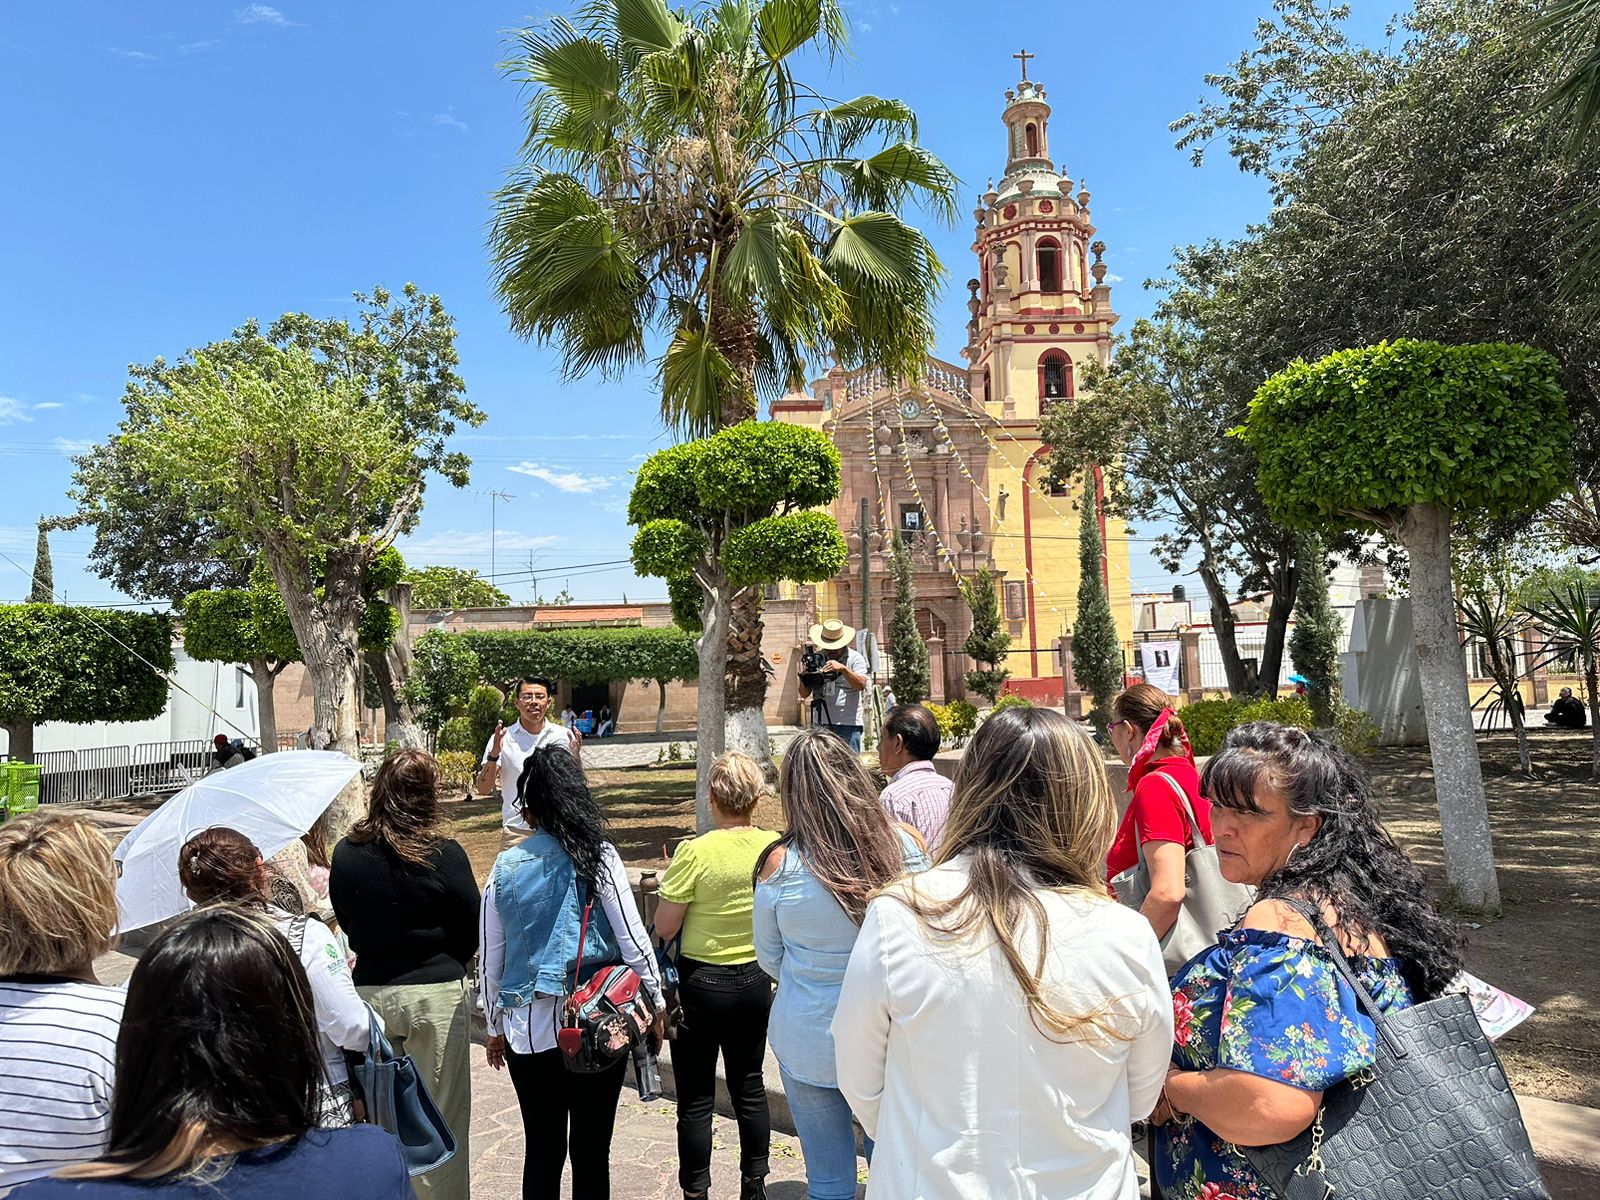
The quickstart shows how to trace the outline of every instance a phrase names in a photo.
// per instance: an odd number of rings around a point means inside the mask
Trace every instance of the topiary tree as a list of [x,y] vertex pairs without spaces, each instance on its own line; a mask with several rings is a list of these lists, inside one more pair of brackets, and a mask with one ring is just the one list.
[[702,631],[699,647],[697,826],[704,831],[711,821],[706,782],[712,761],[726,749],[739,749],[763,762],[770,756],[766,726],[725,728],[726,700],[723,686],[733,593],[737,589],[781,580],[820,581],[833,576],[846,561],[847,545],[833,518],[820,510],[837,496],[840,485],[840,456],[825,434],[802,427],[770,422],[746,422],[704,438],[657,452],[639,468],[629,506],[629,523],[639,528],[632,545],[632,560],[638,573],[694,582],[699,588]]
[[1302,529],[1376,529],[1401,544],[1408,553],[1415,636],[1441,820],[1447,881],[1458,902],[1474,910],[1499,911],[1499,894],[1451,574],[1451,528],[1458,512],[1504,517],[1534,510],[1564,492],[1568,484],[1572,434],[1555,359],[1541,351],[1505,343],[1457,345],[1401,340],[1334,353],[1316,362],[1296,361],[1261,385],[1240,434],[1258,455],[1261,493],[1277,519]]
[[180,605],[183,646],[190,659],[245,665],[257,691],[259,740],[263,753],[276,752],[275,680],[289,663],[300,661],[300,651],[281,598],[263,570],[255,571],[250,588],[192,592]]
[[148,614],[58,605],[29,604],[0,606],[0,727],[8,733],[10,757],[23,762],[34,758],[34,727],[39,722],[147,721],[161,715],[169,693],[165,673],[173,667],[171,620],[166,614]]
[[916,622],[916,597],[910,558],[903,540],[897,535],[890,537],[890,563],[894,586],[894,607],[890,625],[888,650],[892,663],[891,686],[899,703],[919,703],[928,697],[930,683],[929,654]]
[[1010,671],[1000,665],[1007,656],[1011,636],[1001,626],[997,580],[993,572],[987,567],[982,567],[971,577],[959,582],[961,593],[972,614],[973,627],[964,644],[964,652],[978,662],[978,667],[968,672],[965,677],[967,687],[985,697],[991,706],[996,702]]
[[1071,650],[1073,676],[1093,698],[1090,720],[1103,736],[1108,725],[1111,706],[1124,677],[1123,654],[1105,583],[1103,550],[1097,499],[1097,476],[1086,471],[1081,512],[1080,535],[1080,574]]
[[35,562],[33,570],[29,602],[39,604],[53,604],[55,600],[53,581],[53,566],[48,540],[49,522],[42,516],[38,525]]
[[1341,696],[1339,650],[1344,625],[1330,602],[1323,541],[1316,533],[1302,534],[1297,556],[1300,566],[1295,602],[1295,625],[1288,643],[1294,669],[1307,680],[1307,696],[1317,727],[1325,729],[1334,727]]

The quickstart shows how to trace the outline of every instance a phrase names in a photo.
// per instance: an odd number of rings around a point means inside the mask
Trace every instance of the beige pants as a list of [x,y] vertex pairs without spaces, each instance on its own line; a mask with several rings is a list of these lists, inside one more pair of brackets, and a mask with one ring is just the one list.
[[412,1180],[418,1200],[468,1200],[470,1184],[471,1064],[471,1018],[469,985],[464,979],[441,983],[358,987],[359,994],[383,1017],[386,1033],[397,1054],[410,1055],[456,1140],[457,1151],[447,1163]]

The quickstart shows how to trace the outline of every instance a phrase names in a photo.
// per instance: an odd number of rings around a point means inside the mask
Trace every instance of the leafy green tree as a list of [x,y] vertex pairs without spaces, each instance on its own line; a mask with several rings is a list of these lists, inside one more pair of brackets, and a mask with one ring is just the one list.
[[41,518],[38,527],[35,563],[33,569],[29,602],[37,604],[53,604],[55,600],[53,580],[53,566],[49,548],[48,535],[49,523],[45,518]]
[[[665,0],[595,0],[576,19],[552,18],[518,35],[518,52],[507,69],[531,91],[522,162],[497,197],[490,244],[500,296],[516,333],[559,346],[569,378],[596,371],[613,378],[653,361],[666,426],[695,438],[757,416],[759,401],[804,385],[806,361],[836,359],[845,366],[880,365],[895,377],[918,378],[934,333],[933,309],[944,272],[929,240],[899,215],[915,203],[953,219],[958,183],[948,169],[917,141],[916,114],[903,102],[868,94],[840,102],[823,97],[795,73],[808,56],[831,61],[845,50],[846,18],[838,0],[731,0],[670,9]],[[765,754],[765,674],[761,663],[760,591],[735,596],[727,669],[702,678],[726,677],[735,739],[743,750]]]
[[1572,664],[1582,674],[1590,713],[1590,724],[1593,741],[1593,776],[1600,780],[1600,590],[1572,583],[1550,589],[1530,602],[1528,612],[1543,638],[1546,652],[1552,660]]
[[1408,340],[1337,352],[1315,363],[1297,361],[1263,383],[1241,432],[1260,460],[1259,488],[1277,519],[1303,528],[1373,529],[1401,543],[1409,556],[1415,638],[1441,815],[1447,878],[1463,905],[1491,912],[1500,908],[1490,832],[1457,620],[1451,568],[1451,529],[1457,512],[1506,515],[1536,510],[1561,492],[1570,478],[1571,431],[1556,362],[1542,351],[1506,344],[1452,346]]
[[891,686],[899,703],[920,703],[928,697],[930,682],[929,654],[916,621],[916,594],[909,554],[902,539],[897,535],[890,538],[890,563],[894,586],[894,608],[890,626],[888,651],[892,662]]
[[407,571],[403,580],[411,586],[411,605],[416,608],[436,610],[503,607],[511,605],[511,597],[473,569],[437,565]]
[[1318,728],[1334,728],[1341,697],[1339,648],[1343,633],[1343,623],[1330,600],[1324,548],[1320,537],[1314,533],[1302,535],[1298,556],[1300,567],[1295,609],[1295,628],[1288,644],[1294,668],[1307,680],[1307,697]]
[[[667,683],[696,679],[700,665],[694,642],[681,629],[626,628],[508,631],[471,631],[460,634],[479,656],[485,678],[507,682],[535,674],[580,685],[639,679],[654,681],[658,687],[657,733],[664,731]],[[621,719],[620,705],[615,717]]]
[[997,576],[987,567],[982,567],[973,575],[959,582],[960,591],[972,615],[972,629],[964,643],[964,652],[978,663],[977,667],[967,672],[965,681],[968,688],[984,697],[990,705],[995,704],[1010,673],[1003,665],[1008,654],[1010,635],[1003,628],[1000,615]]
[[369,607],[367,572],[411,520],[421,502],[429,457],[396,413],[368,397],[364,382],[349,380],[300,349],[266,349],[246,361],[220,366],[199,355],[145,406],[139,427],[120,434],[124,452],[164,488],[188,491],[242,542],[257,545],[287,610],[312,685],[317,741],[353,755],[357,753],[360,625]]
[[256,571],[251,588],[193,592],[180,605],[182,638],[186,655],[197,660],[245,665],[256,688],[260,744],[264,754],[277,750],[277,727],[275,711],[275,685],[278,676],[290,662],[300,661],[300,652],[282,600],[263,571]]
[[460,635],[440,630],[429,630],[421,635],[415,643],[413,668],[405,687],[405,698],[429,734],[436,738],[442,726],[467,704],[480,677],[481,667],[478,657]]
[[78,723],[149,720],[159,716],[166,706],[168,686],[165,674],[173,665],[171,621],[166,614],[147,614],[60,605],[28,604],[0,606],[0,728],[7,732],[11,758],[21,761],[33,761],[35,724],[42,722]]
[[845,564],[848,546],[834,519],[820,510],[838,496],[841,458],[827,436],[816,430],[773,422],[745,422],[711,436],[656,452],[639,467],[629,505],[629,522],[638,529],[632,544],[632,560],[639,574],[694,581],[701,593],[697,735],[697,824],[702,831],[711,825],[706,781],[712,761],[727,748],[725,691],[714,684],[724,665],[733,595],[738,590],[787,579],[801,582],[827,580]]
[[[414,442],[420,463],[460,487],[467,481],[468,459],[446,445],[459,424],[480,425],[485,416],[465,398],[454,342],[455,328],[440,299],[408,284],[398,296],[381,287],[355,295],[357,319],[319,319],[303,313],[284,314],[264,329],[255,319],[243,323],[230,335],[172,363],[160,357],[148,365],[132,365],[123,400],[126,415],[113,436],[74,460],[73,498],[76,514],[55,523],[59,527],[94,526],[96,538],[89,559],[96,573],[135,598],[176,603],[198,589],[247,588],[261,549],[209,508],[206,498],[178,481],[146,472],[129,437],[147,426],[153,406],[169,402],[173,387],[193,372],[195,354],[202,355],[224,377],[236,366],[254,366],[258,373],[268,373],[280,352],[295,348],[307,354],[327,384],[337,380],[396,421],[402,436]],[[376,533],[387,526],[390,514],[381,509],[366,515],[366,527]],[[404,515],[402,532],[410,532],[417,518],[417,505]]]
[[1075,622],[1072,633],[1072,669],[1077,682],[1094,698],[1090,718],[1103,735],[1108,724],[1111,705],[1124,679],[1123,654],[1105,582],[1104,559],[1095,482],[1093,475],[1087,479],[1081,504],[1079,581]]

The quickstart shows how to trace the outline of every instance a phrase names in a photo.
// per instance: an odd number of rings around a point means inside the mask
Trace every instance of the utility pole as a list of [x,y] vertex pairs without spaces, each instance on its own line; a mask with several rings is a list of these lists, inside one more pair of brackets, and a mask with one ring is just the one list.
[[488,577],[492,582],[496,575],[496,537],[497,533],[496,510],[498,502],[515,500],[515,496],[500,490],[481,491],[477,493],[491,498],[491,569]]

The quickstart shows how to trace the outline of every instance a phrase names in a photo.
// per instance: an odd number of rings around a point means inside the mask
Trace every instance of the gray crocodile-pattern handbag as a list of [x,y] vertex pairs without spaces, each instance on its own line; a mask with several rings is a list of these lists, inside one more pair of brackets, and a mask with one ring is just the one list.
[[1338,941],[1311,906],[1289,901],[1315,927],[1321,942],[1378,1030],[1375,1067],[1328,1090],[1312,1126],[1294,1140],[1274,1146],[1241,1148],[1256,1169],[1284,1200],[1549,1200],[1516,1101],[1497,1056],[1466,995],[1454,993],[1395,1012],[1381,1012],[1344,957]]

